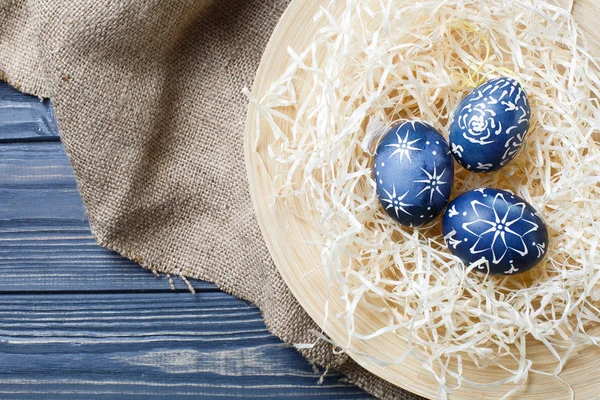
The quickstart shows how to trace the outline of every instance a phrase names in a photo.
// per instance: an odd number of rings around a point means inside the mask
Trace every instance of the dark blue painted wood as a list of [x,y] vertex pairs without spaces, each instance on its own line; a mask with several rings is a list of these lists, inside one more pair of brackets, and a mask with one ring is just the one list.
[[36,97],[24,95],[0,80],[0,142],[12,140],[58,140],[58,131],[49,100],[42,101]]
[[198,293],[193,295],[185,291],[185,285],[176,279],[177,291],[171,291],[166,279],[158,279],[132,262],[98,246],[94,242],[67,158],[58,140],[58,133],[49,103],[19,93],[0,81],[0,399],[101,399],[266,398],[365,399],[370,397],[357,388],[339,381],[339,375],[328,376],[320,386],[317,374],[293,348],[284,344],[266,330],[259,311],[255,307],[216,290],[214,285],[192,280]]
[[297,352],[267,332],[258,310],[242,301],[218,292],[192,295],[188,293],[75,295],[0,295],[3,306],[0,310],[0,354],[2,361],[0,372],[0,398],[53,398],[163,398],[167,399],[200,396],[235,398],[304,398],[363,399],[368,397],[350,385],[339,381],[339,375],[328,376],[322,385],[316,385],[319,375],[311,370]]
[[[73,172],[61,143],[36,143],[0,143],[0,292],[43,291],[96,291],[119,290],[170,290],[168,279],[158,279],[151,273],[142,269],[135,263],[97,245],[90,231],[85,211],[78,193]],[[196,290],[216,290],[214,285],[200,281],[191,281]],[[183,281],[174,279],[177,289],[188,290]]]

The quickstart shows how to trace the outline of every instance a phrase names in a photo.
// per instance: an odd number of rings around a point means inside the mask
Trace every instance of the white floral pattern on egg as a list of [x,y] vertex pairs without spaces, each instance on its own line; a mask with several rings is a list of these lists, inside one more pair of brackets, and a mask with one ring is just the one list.
[[457,109],[450,127],[449,140],[453,156],[466,169],[476,172],[491,172],[504,166],[516,156],[522,145],[529,129],[531,112],[528,98],[526,92],[516,80],[509,78],[497,78],[480,85],[462,100]]
[[496,189],[487,189],[481,188],[461,194],[450,203],[443,219],[442,228],[445,240],[451,252],[462,260],[468,266],[479,261],[479,270],[497,275],[511,275],[529,270],[540,262],[548,250],[548,232],[545,224],[534,208],[524,200],[507,191]]

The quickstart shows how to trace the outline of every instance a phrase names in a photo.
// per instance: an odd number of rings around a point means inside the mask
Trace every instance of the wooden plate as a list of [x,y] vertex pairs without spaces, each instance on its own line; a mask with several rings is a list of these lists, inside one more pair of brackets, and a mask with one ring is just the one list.
[[[287,208],[278,203],[272,206],[268,199],[272,195],[269,173],[274,164],[267,155],[270,132],[260,132],[266,140],[261,140],[256,151],[254,147],[257,134],[254,123],[258,111],[251,105],[248,112],[245,141],[245,151],[251,194],[262,232],[274,260],[287,285],[303,307],[334,341],[344,344],[346,340],[345,327],[342,321],[332,318],[324,326],[324,306],[327,290],[326,277],[320,269],[307,275],[320,261],[319,251],[305,242],[317,239],[316,222],[306,209],[301,207],[292,214]],[[311,19],[327,0],[293,0],[281,19],[272,36],[263,56],[253,88],[254,96],[261,98],[273,80],[282,74],[291,61],[286,50],[288,45],[297,50],[306,49],[316,29]],[[361,354],[368,354],[384,360],[402,354],[407,348],[407,343],[396,334],[387,334],[367,342],[353,342],[349,355],[366,369],[396,385],[430,399],[436,398],[438,385],[431,373],[425,370],[416,359],[410,358],[400,365],[386,366],[377,365]],[[595,378],[600,372],[600,347],[582,349],[567,363],[561,377],[574,388],[577,400],[596,398],[600,393],[600,379]],[[570,399],[570,392],[565,384],[553,378],[538,374],[530,374],[527,384],[516,394],[515,399]],[[600,4],[595,0],[576,0],[573,11],[579,23],[588,30],[587,36],[596,51],[600,55]],[[497,399],[511,389],[511,384],[497,387],[482,388],[466,386],[452,393],[452,399]],[[528,355],[535,360],[535,368],[551,372],[556,362],[539,342],[531,341],[528,345]],[[482,371],[465,362],[463,369],[472,380],[483,382],[493,381],[504,375],[501,371],[488,368]],[[364,310],[357,310],[357,329],[366,331],[381,324],[377,316]],[[339,291],[334,288],[330,297],[330,316],[344,310]],[[345,2],[340,1],[340,12]]]

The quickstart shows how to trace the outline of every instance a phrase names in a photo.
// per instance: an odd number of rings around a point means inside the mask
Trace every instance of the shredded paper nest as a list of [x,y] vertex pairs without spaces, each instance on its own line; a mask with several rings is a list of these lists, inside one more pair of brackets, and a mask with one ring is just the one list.
[[[408,342],[410,351],[390,362],[401,362],[407,356],[415,357],[438,379],[440,399],[460,385],[523,384],[531,373],[551,374],[559,380],[562,367],[578,345],[598,345],[600,338],[590,331],[599,321],[600,279],[600,141],[599,68],[569,11],[546,0],[456,0],[434,1],[410,0],[349,0],[333,1],[313,18],[318,30],[307,49],[287,49],[293,61],[282,77],[275,77],[269,93],[258,99],[250,97],[260,114],[255,127],[261,141],[269,140],[269,156],[277,162],[271,173],[275,200],[295,207],[300,201],[317,216],[320,241],[314,245],[329,285],[340,287],[346,306],[345,313],[327,316],[343,320],[347,328],[347,341],[337,344],[342,350],[352,348],[352,343],[392,332]],[[531,128],[521,153],[505,168],[490,174],[473,174],[457,165],[452,197],[479,186],[513,191],[536,208],[545,219],[551,238],[546,259],[530,272],[510,277],[492,277],[473,272],[449,252],[441,235],[440,218],[425,228],[413,229],[402,227],[387,216],[377,201],[372,173],[372,153],[377,137],[396,121],[418,119],[434,125],[446,138],[453,113],[461,99],[478,84],[497,76],[514,76],[527,90],[532,106]],[[530,340],[541,342],[557,361],[551,370],[537,370],[526,350]],[[461,371],[466,359],[482,368],[501,367],[507,373],[496,381],[479,382]],[[371,332],[359,332],[354,328],[357,306],[385,316],[386,324],[372,327]]]

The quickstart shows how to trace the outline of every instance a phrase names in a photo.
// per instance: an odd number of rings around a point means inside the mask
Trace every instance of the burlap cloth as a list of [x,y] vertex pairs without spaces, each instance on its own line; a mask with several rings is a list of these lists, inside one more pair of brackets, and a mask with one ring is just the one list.
[[[317,328],[282,281],[265,246],[250,201],[243,154],[244,121],[247,103],[240,90],[251,84],[263,50],[278,19],[290,0],[153,0],[139,1],[95,0],[0,0],[0,77],[24,92],[52,99],[63,142],[71,160],[96,241],[151,270],[214,282],[223,290],[257,305],[262,311],[268,329],[288,343],[304,343],[314,340],[309,331]],[[369,373],[343,355],[335,356],[325,344],[303,353],[313,364],[342,371],[352,382],[380,398],[418,399]]]

